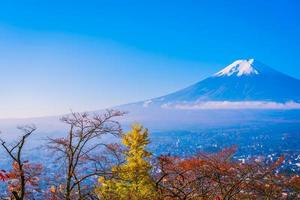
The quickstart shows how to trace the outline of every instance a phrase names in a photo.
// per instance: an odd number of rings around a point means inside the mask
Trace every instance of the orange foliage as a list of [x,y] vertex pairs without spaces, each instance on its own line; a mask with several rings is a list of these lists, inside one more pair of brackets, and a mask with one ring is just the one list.
[[299,198],[299,193],[295,190],[297,187],[299,192],[300,180],[298,176],[290,181],[289,177],[275,173],[275,169],[283,163],[284,157],[279,158],[272,166],[266,166],[262,163],[253,161],[248,163],[243,163],[233,160],[232,157],[236,150],[236,147],[232,147],[215,154],[200,154],[192,158],[184,159],[176,157],[162,156],[158,159],[159,166],[156,174],[157,186],[161,199],[170,200],[176,199],[213,200],[258,199],[262,198],[269,199],[286,199],[287,196],[292,199]]
[[21,174],[23,174],[25,178],[25,183],[27,186],[26,196],[35,191],[39,191],[39,177],[43,168],[41,164],[31,164],[27,161],[23,161],[23,169],[21,172],[20,167],[16,162],[13,162],[11,171],[5,174],[5,181],[7,181],[8,186],[8,190],[13,193],[14,192],[19,192],[21,187],[20,178]]

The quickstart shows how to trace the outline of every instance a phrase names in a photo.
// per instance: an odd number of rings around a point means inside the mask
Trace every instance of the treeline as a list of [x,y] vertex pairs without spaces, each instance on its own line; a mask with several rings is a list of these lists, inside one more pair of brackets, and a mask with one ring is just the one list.
[[[33,125],[20,128],[24,133],[20,140],[13,144],[7,144],[4,140],[0,140],[3,148],[12,161],[12,168],[8,170],[3,169],[0,173],[1,185],[7,188],[6,192],[0,195],[2,199],[22,200],[26,199],[65,200],[83,200],[87,199],[94,200],[98,199],[102,200],[244,200],[300,199],[300,176],[294,175],[280,174],[277,169],[284,161],[284,156],[269,166],[255,159],[242,162],[232,159],[237,147],[231,147],[214,154],[200,153],[189,158],[184,158],[165,155],[154,157],[147,147],[150,142],[148,136],[148,130],[139,125],[133,125],[131,131],[124,134],[117,119],[125,113],[110,110],[102,115],[91,116],[87,114],[75,113],[60,119],[70,127],[64,138],[49,138],[47,146],[51,153],[51,159],[58,170],[53,172],[41,163],[33,163],[23,159],[24,146],[36,129]],[[112,135],[120,138],[122,143],[110,144],[105,143],[102,139],[108,135]]]

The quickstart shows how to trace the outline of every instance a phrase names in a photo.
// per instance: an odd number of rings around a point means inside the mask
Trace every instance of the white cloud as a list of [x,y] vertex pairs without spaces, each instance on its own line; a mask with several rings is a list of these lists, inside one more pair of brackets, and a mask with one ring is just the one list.
[[204,110],[233,109],[254,109],[285,110],[300,109],[300,103],[294,102],[292,101],[284,103],[275,102],[267,101],[207,101],[207,102],[185,103],[167,103],[162,105],[162,108],[168,109],[172,109],[193,110]]
[[148,100],[143,103],[143,107],[148,107],[152,102],[152,100]]

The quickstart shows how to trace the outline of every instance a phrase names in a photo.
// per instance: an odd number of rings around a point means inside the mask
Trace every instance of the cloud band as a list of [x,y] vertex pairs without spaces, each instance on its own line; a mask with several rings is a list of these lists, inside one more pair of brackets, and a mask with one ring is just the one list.
[[294,102],[293,101],[282,103],[278,102],[266,101],[205,101],[207,102],[186,103],[167,103],[162,105],[162,108],[167,109],[171,109],[192,110],[219,110],[224,109],[222,110],[231,109],[255,109],[276,110],[285,110],[300,109],[300,103]]

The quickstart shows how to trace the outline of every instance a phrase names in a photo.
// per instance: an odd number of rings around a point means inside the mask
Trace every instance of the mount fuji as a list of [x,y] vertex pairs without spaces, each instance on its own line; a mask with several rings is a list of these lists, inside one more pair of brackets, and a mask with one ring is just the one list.
[[273,69],[258,61],[253,59],[241,59],[234,62],[215,74],[195,84],[183,89],[167,95],[134,103],[123,105],[115,108],[124,110],[129,112],[128,118],[132,121],[138,121],[144,123],[152,122],[156,125],[168,121],[175,125],[179,125],[183,122],[190,124],[209,124],[214,125],[218,123],[235,124],[242,124],[255,121],[286,122],[300,122],[300,81]]
[[275,70],[253,59],[249,59],[247,60],[239,60],[235,61],[222,70],[207,78],[197,83],[186,88],[162,97],[152,99],[137,103],[132,105],[140,105],[144,107],[158,106],[162,108],[187,109],[300,109],[300,80],[298,80]]

